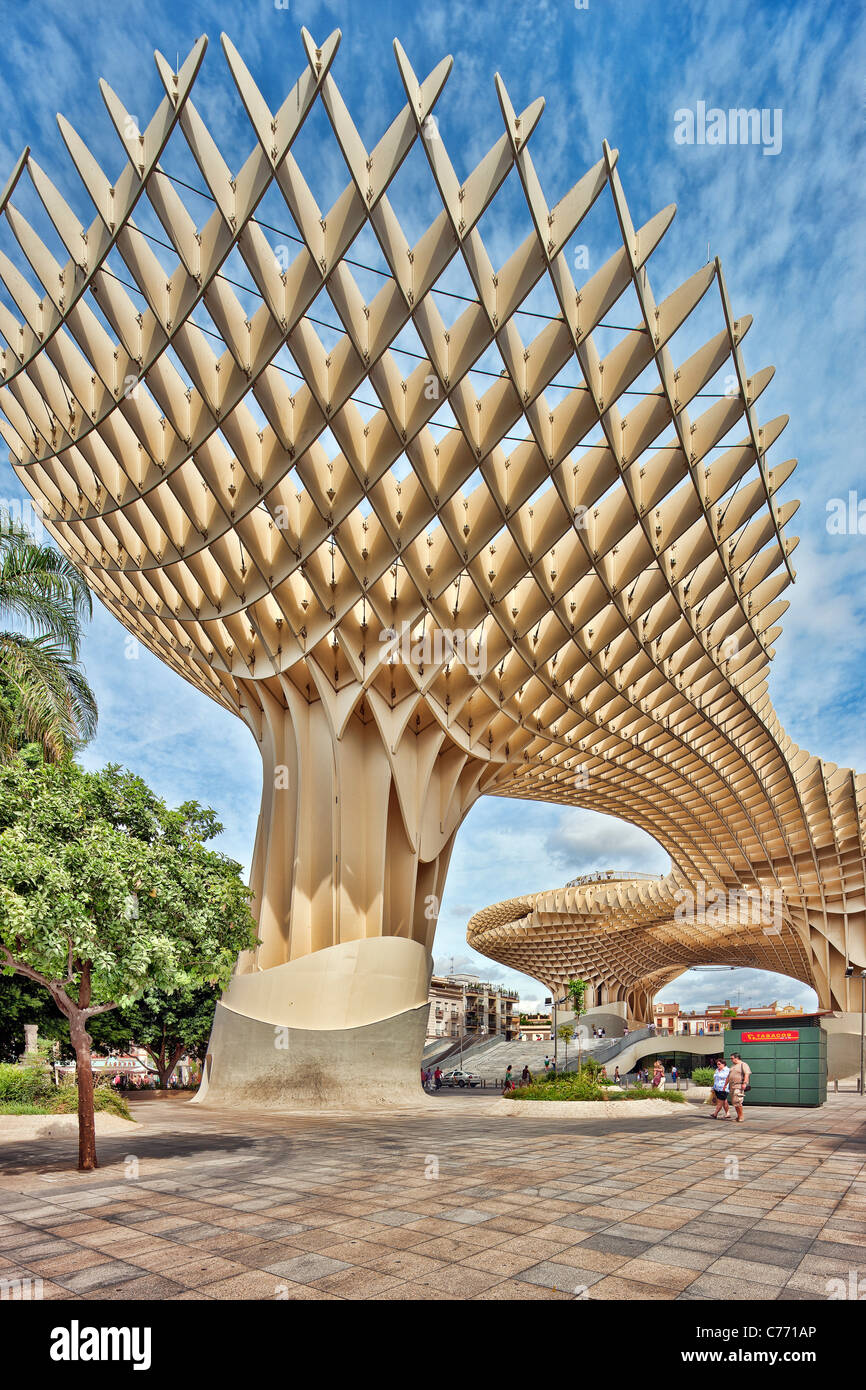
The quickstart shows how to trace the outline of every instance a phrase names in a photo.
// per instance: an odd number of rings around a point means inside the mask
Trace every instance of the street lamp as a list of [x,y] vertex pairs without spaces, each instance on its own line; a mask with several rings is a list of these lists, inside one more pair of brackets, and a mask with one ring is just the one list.
[[[866,969],[861,969],[860,973],[861,983],[861,1014],[860,1047],[859,1090],[860,1096],[864,1095],[864,1073],[866,1073]],[[852,978],[855,973],[855,968],[849,964],[845,971],[846,978]]]

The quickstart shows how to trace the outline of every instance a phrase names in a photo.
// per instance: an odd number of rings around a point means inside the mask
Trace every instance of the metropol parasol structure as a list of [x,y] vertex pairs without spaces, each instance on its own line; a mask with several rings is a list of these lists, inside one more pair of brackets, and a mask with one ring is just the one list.
[[[216,1014],[209,1059],[209,1099],[337,1101],[369,1084],[395,1097],[416,1093],[436,917],[457,828],[485,793],[593,808],[646,829],[671,857],[669,875],[579,885],[486,908],[469,925],[472,945],[556,987],[581,972],[597,1005],[619,1001],[642,1020],[655,991],[692,963],[728,962],[780,971],[813,985],[824,1008],[853,1009],[846,967],[866,964],[863,778],[793,746],[774,715],[766,685],[796,542],[784,532],[797,503],[776,500],[795,463],[767,461],[787,419],[760,422],[757,404],[774,371],[747,371],[741,347],[752,319],[733,315],[719,262],[708,263],[658,303],[646,267],[675,215],[670,206],[634,227],[611,148],[551,207],[528,150],[544,101],[516,113],[499,77],[500,132],[479,164],[461,181],[433,112],[452,65],[446,58],[422,81],[394,42],[406,103],[372,149],[365,146],[332,73],[340,31],[319,45],[303,30],[302,72],[274,113],[231,42],[222,40],[250,153],[233,174],[190,95],[208,44],[202,37],[176,70],[155,54],[164,96],[149,122],[138,121],[104,82],[101,93],[120,140],[119,172],[108,175],[62,116],[59,130],[93,207],[84,223],[26,149],[0,197],[10,255],[0,255],[0,412],[12,463],[61,549],[77,561],[108,610],[167,665],[249,726],[263,754],[263,794],[251,877],[261,945],[242,959]],[[318,206],[300,151],[305,121],[321,121],[345,168],[345,187],[331,207]],[[497,195],[509,179],[519,192],[524,230],[503,260],[491,260]],[[613,229],[613,254],[575,284],[571,248],[597,214]],[[409,241],[398,173],[407,159],[436,201],[434,218]],[[771,921],[706,912],[707,894],[774,903]],[[352,250],[362,233],[377,250],[375,285]],[[441,281],[457,267],[467,294],[446,293]],[[37,226],[18,209],[34,189]],[[552,313],[527,308],[542,286]]]

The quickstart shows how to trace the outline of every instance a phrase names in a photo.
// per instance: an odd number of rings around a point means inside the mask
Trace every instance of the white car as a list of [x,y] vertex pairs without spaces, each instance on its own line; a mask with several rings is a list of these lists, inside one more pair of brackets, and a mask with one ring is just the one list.
[[469,1087],[471,1088],[479,1086],[481,1082],[481,1077],[472,1072],[456,1069],[444,1074],[443,1079],[444,1084],[451,1086],[457,1086],[462,1088]]

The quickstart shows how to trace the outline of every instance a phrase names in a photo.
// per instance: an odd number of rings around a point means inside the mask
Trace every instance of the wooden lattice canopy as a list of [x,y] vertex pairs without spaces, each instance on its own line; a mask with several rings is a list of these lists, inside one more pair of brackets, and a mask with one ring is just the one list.
[[[771,966],[814,982],[824,1004],[845,1000],[844,964],[866,957],[862,779],[795,748],[778,725],[766,689],[795,543],[783,531],[797,504],[775,499],[795,464],[767,462],[786,418],[760,423],[756,405],[774,370],[747,371],[740,346],[752,319],[733,315],[718,260],[704,266],[657,304],[646,265],[673,219],[671,206],[634,228],[611,149],[550,207],[527,148],[544,102],[517,113],[497,77],[503,131],[465,179],[455,172],[433,110],[451,69],[447,58],[421,83],[395,41],[406,104],[371,151],[361,140],[332,73],[340,32],[320,46],[303,30],[306,68],[274,114],[230,41],[221,41],[250,132],[251,153],[233,174],[190,97],[208,42],[202,37],[177,72],[157,53],[163,102],[142,128],[107,85],[101,91],[122,145],[121,170],[109,177],[65,119],[60,132],[94,208],[86,227],[26,150],[0,197],[0,209],[31,270],[0,255],[0,276],[17,312],[0,303],[0,425],[19,478],[43,506],[47,527],[117,619],[188,681],[249,723],[263,747],[265,791],[254,869],[265,967],[354,937],[397,934],[430,944],[454,833],[481,792],[593,807],[643,826],[670,853],[678,883],[783,891],[785,924]],[[292,149],[315,107],[346,164],[346,186],[331,208],[319,208]],[[421,163],[440,210],[410,245],[391,186],[407,157]],[[569,251],[597,202],[616,228],[617,250],[576,285]],[[507,179],[519,182],[528,233],[498,265],[484,243]],[[57,258],[12,202],[26,171],[67,260]],[[363,293],[352,247],[362,233],[374,236],[381,269],[375,294]],[[675,351],[698,308],[716,321],[710,337],[681,360]],[[442,280],[456,264],[472,284],[455,317]],[[552,314],[525,308],[537,286],[546,285]],[[176,175],[178,148],[199,170],[194,185]],[[145,207],[163,228],[159,240],[136,223]],[[635,321],[612,336],[606,326],[615,308]],[[463,634],[459,650],[432,640],[443,630]],[[279,223],[256,215],[280,199]],[[396,655],[387,631],[409,634]],[[322,306],[336,335],[322,339]]]

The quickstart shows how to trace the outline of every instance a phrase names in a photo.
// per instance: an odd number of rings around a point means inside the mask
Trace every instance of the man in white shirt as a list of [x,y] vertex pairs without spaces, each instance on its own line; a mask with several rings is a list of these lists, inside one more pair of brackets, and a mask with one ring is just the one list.
[[728,1080],[728,1086],[730,1101],[736,1111],[736,1122],[743,1122],[743,1104],[745,1091],[749,1084],[751,1069],[742,1059],[739,1053],[732,1051]]

